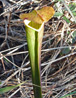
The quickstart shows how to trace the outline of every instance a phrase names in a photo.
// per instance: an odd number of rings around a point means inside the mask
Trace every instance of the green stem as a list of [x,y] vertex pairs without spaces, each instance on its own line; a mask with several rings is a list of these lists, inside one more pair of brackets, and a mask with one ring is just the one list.
[[[30,59],[31,68],[32,74],[32,81],[34,85],[33,86],[34,94],[35,98],[42,98],[42,94],[41,83],[40,74],[40,70],[41,56],[41,48],[43,35],[44,27],[44,22],[42,25],[36,24],[34,24],[34,23],[30,25],[30,26],[26,24],[26,21],[25,23],[25,27],[27,40],[29,53]],[[34,28],[32,28],[33,25]],[[39,29],[34,29],[37,28]]]

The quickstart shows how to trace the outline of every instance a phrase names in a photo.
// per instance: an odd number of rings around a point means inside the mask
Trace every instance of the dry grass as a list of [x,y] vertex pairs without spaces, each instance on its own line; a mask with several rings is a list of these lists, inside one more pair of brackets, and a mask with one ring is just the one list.
[[[72,92],[76,91],[76,46],[76,1],[74,0],[65,0],[67,2],[63,2],[64,0],[60,0],[62,1],[58,1],[54,4],[55,3],[52,3],[53,7],[57,13],[56,14],[49,22],[45,24],[44,37],[43,36],[42,50],[41,67],[42,87],[43,98],[60,98],[60,97]],[[0,83],[1,81],[0,88],[13,85],[16,85],[23,82],[24,81],[26,81],[27,82],[23,85],[17,88],[6,93],[0,95],[0,98],[17,98],[33,98],[33,90],[32,86],[31,75],[29,59],[28,51],[27,47],[26,34],[24,26],[23,21],[20,20],[19,15],[21,13],[25,12],[29,12],[33,10],[33,9],[37,9],[42,7],[46,5],[50,5],[52,1],[54,2],[55,0],[43,0],[40,2],[31,2],[28,0],[22,0],[24,1],[18,0],[0,0],[1,1],[3,2],[4,9],[0,14],[0,60]],[[76,98],[76,94],[74,94],[64,98]],[[75,8],[74,10],[73,10],[70,10],[74,8],[75,5]],[[64,19],[65,17],[63,16],[66,16],[66,19]],[[73,14],[74,11],[75,10],[75,13]]]

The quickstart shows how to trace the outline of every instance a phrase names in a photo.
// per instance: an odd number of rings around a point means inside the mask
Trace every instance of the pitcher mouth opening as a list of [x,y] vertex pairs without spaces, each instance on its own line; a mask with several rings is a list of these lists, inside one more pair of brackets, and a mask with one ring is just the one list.
[[43,26],[44,24],[44,22],[41,24],[36,23],[32,21],[30,21],[26,19],[25,18],[24,23],[25,25],[34,30],[39,32]]

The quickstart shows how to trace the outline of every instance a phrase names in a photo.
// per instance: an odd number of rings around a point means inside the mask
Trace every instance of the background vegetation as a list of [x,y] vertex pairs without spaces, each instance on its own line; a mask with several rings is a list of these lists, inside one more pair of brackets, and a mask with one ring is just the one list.
[[0,0],[0,98],[19,98],[17,97],[24,98],[33,98],[33,86],[31,78],[31,74],[29,58],[27,45],[25,28],[23,22],[19,17],[20,14],[26,12],[30,12],[34,9],[38,9],[44,6],[51,5],[55,10],[55,14],[53,18],[48,21],[45,25],[43,40],[42,46],[41,59],[41,68],[42,86],[42,90],[43,98],[76,98],[76,50],[76,0],[42,0],[38,1],[24,0]]

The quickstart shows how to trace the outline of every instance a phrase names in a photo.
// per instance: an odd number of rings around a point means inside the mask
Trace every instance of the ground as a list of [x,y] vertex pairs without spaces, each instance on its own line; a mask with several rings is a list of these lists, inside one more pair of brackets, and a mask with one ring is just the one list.
[[[34,9],[39,9],[43,7],[48,5],[53,7],[55,11],[55,15],[46,23],[45,22],[43,41],[42,40],[41,59],[41,72],[42,90],[43,98],[76,98],[76,50],[76,1],[74,0],[65,0],[45,0],[37,1],[22,0],[24,1],[18,0],[0,0],[0,88],[16,85],[25,81],[25,83],[19,86],[12,90],[10,90],[7,92],[0,93],[0,98],[19,98],[33,98],[33,92],[31,76],[31,71],[29,57],[27,44],[25,27],[23,21],[19,17],[20,14],[25,12],[26,13],[30,12]],[[2,91],[1,89],[0,92]]]

